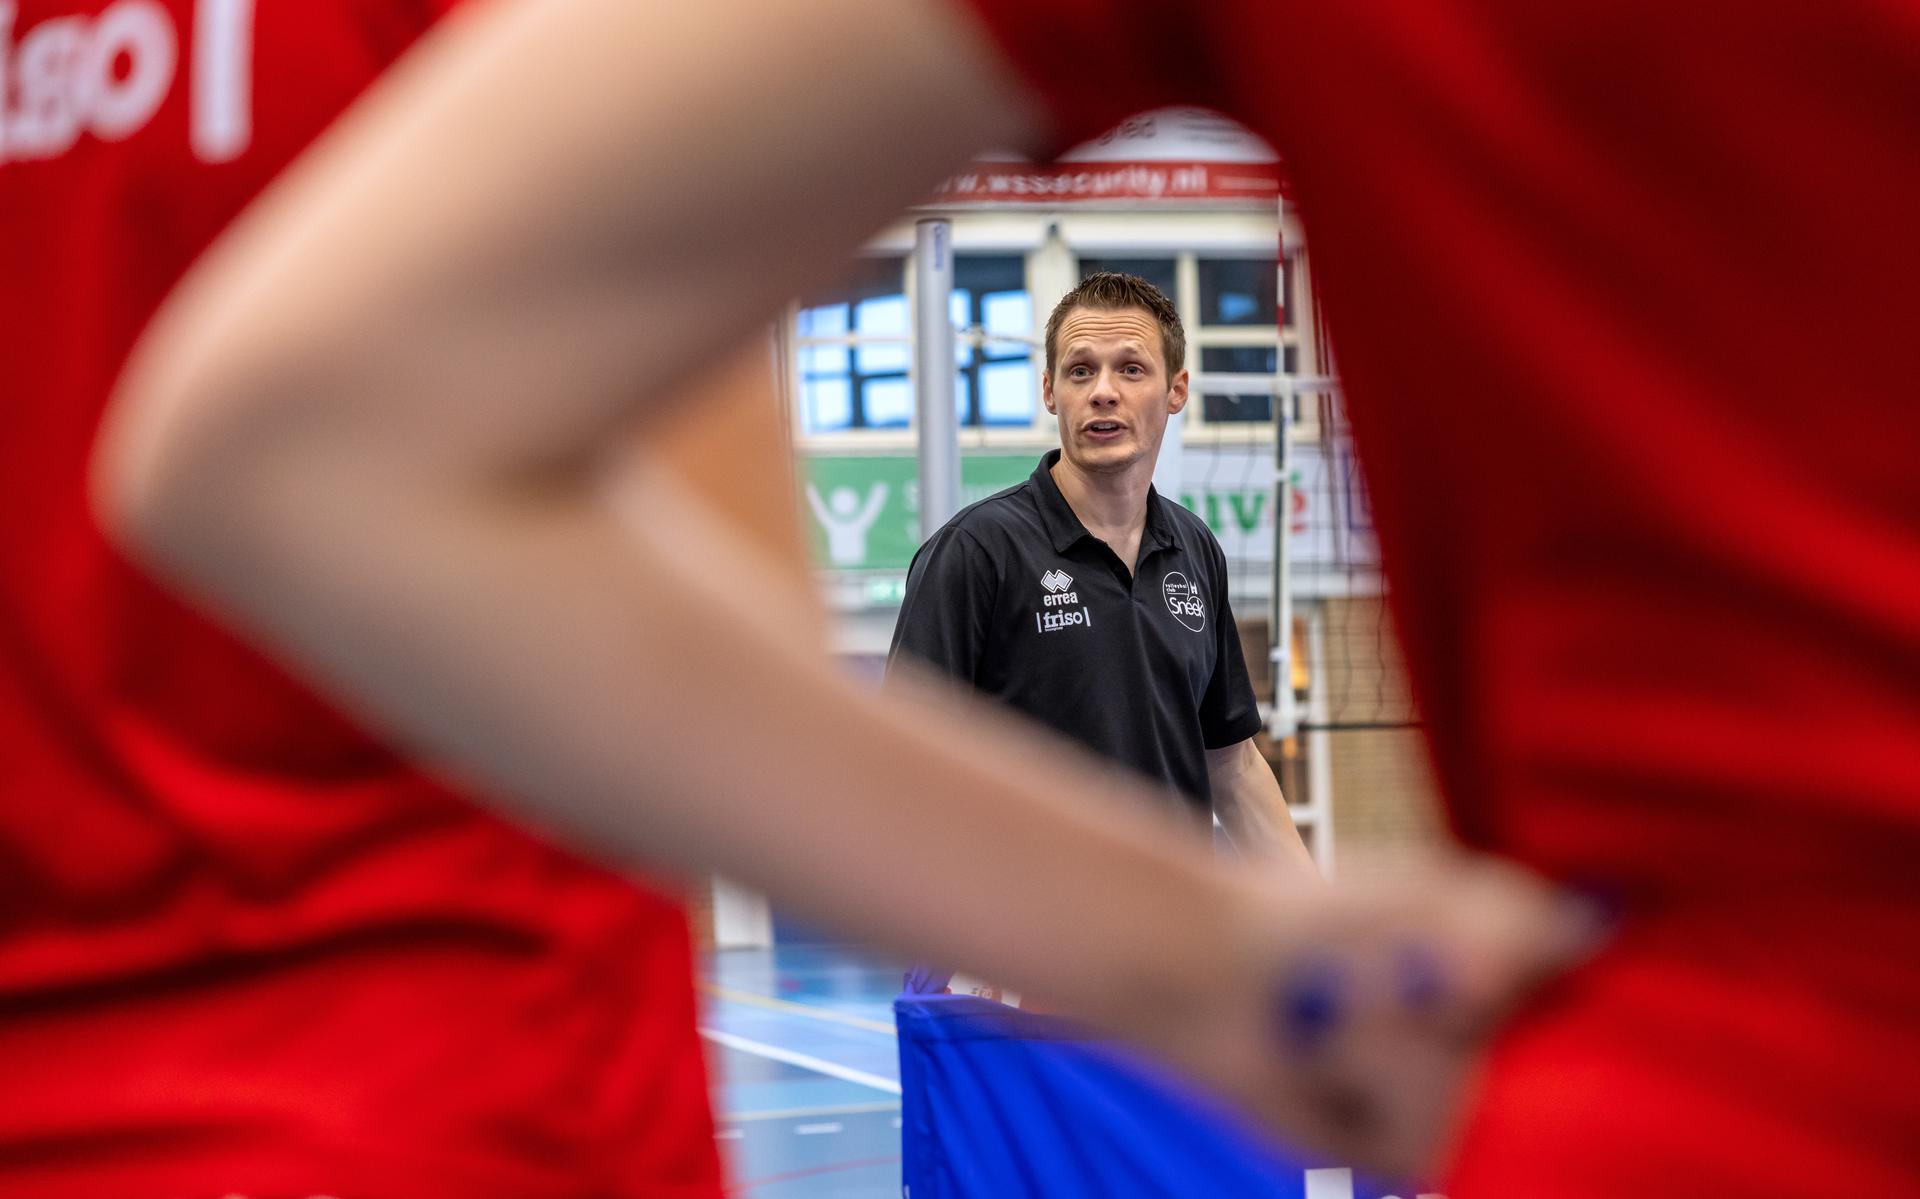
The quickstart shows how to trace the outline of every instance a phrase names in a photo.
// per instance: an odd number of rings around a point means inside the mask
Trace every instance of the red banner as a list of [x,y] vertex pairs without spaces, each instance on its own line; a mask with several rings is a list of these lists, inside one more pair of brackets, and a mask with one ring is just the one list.
[[948,179],[927,201],[940,207],[976,204],[1051,204],[1113,201],[1145,202],[1238,201],[1256,205],[1272,205],[1282,193],[1282,178],[1279,163],[1191,161],[1068,161],[1042,166],[1025,163],[980,162]]

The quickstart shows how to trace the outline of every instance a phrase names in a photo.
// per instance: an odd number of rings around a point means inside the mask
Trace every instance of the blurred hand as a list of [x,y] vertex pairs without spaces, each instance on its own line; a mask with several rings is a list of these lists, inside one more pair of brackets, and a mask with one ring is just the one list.
[[1229,1091],[1293,1143],[1326,1152],[1332,1161],[1412,1179],[1431,1165],[1458,1123],[1464,1087],[1499,1022],[1538,986],[1594,951],[1601,924],[1590,905],[1567,897],[1515,867],[1484,859],[1448,858],[1399,872],[1390,880],[1323,885],[1285,878],[1249,880],[1248,903],[1254,938],[1249,972],[1199,999],[1205,1012],[1156,1038],[1167,1053]]

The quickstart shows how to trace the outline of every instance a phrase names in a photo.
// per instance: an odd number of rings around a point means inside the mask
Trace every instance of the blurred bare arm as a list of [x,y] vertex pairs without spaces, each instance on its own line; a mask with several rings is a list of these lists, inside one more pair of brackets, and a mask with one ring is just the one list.
[[[738,542],[664,472],[634,468],[623,450],[692,377],[981,143],[1029,140],[1032,106],[972,28],[941,6],[874,0],[771,6],[744,0],[641,6],[610,0],[493,1],[457,17],[354,111],[210,254],[162,316],[130,372],[100,463],[105,508],[154,567],[210,601],[399,741],[530,820],[618,861],[726,871],[843,928],[896,947],[916,946],[1100,1011],[1139,1000],[1161,1007],[1178,996],[1112,996],[1171,911],[1205,912],[1219,939],[1188,961],[1192,977],[1217,976],[1251,933],[1216,917],[1246,904],[1233,881],[1087,794],[1087,772],[1020,732],[983,730],[934,702],[879,704],[842,683],[787,619],[811,599]],[[890,50],[829,63],[794,47],[877,42]],[[1125,876],[1160,899],[1103,903],[1104,880]],[[970,896],[1003,895],[1001,912],[941,893],[941,877]],[[1043,887],[1073,899],[1033,906],[1015,897]]]
[[[684,382],[981,145],[1030,145],[1040,127],[1033,100],[959,11],[931,0],[637,5],[616,0],[488,0],[432,36],[211,251],[156,323],[125,380],[96,465],[96,488],[109,521],[148,563],[281,653],[345,705],[508,810],[609,860],[724,871],[822,920],[886,946],[922,951],[1048,996],[1159,1047],[1264,1111],[1308,1118],[1269,1054],[1271,981],[1306,939],[1339,936],[1363,957],[1405,931],[1382,917],[1351,927],[1278,900],[1251,877],[1221,869],[1138,806],[1094,792],[1127,786],[1037,734],[966,713],[931,689],[893,689],[884,702],[848,686],[779,614],[808,600],[663,472],[610,465],[609,448],[642,436]],[[1458,965],[1465,1015],[1497,1005],[1558,950],[1544,897],[1505,877],[1432,912],[1403,903]],[[1403,1127],[1370,1157],[1405,1156],[1422,1132]]]

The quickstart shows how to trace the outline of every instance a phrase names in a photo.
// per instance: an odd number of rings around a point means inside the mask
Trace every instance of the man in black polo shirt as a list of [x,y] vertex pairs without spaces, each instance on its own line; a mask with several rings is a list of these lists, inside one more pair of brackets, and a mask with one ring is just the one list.
[[1061,450],[1047,452],[1029,480],[963,510],[923,545],[912,563],[889,663],[903,653],[924,661],[1116,761],[1164,783],[1175,800],[1204,820],[1211,810],[1242,848],[1270,851],[1312,869],[1271,770],[1252,740],[1261,726],[1227,597],[1225,558],[1203,520],[1153,491],[1151,481],[1166,423],[1188,401],[1184,332],[1173,304],[1151,284],[1134,276],[1101,272],[1088,278],[1059,302],[1047,322],[1043,401],[1059,422]]

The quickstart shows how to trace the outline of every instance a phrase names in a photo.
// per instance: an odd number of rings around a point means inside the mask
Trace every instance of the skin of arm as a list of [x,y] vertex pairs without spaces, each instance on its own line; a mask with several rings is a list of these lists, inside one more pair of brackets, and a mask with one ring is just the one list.
[[1278,781],[1252,737],[1234,745],[1207,751],[1206,758],[1214,809],[1231,838],[1244,852],[1279,859],[1311,878],[1318,871],[1291,817]]
[[[613,0],[481,0],[427,39],[208,253],[150,329],[123,381],[95,460],[101,516],[138,558],[289,661],[350,711],[505,811],[613,863],[728,874],[821,921],[902,952],[925,952],[1054,1000],[1158,1050],[1297,1134],[1389,1169],[1416,1164],[1446,1129],[1447,1094],[1471,1059],[1459,1030],[1476,1028],[1582,939],[1538,885],[1489,866],[1452,876],[1442,903],[1424,891],[1343,897],[1218,866],[1149,811],[1102,794],[1132,786],[1050,740],[904,679],[881,699],[846,683],[784,613],[814,601],[672,480],[609,450],[641,439],[677,390],[980,146],[1036,144],[1038,109],[977,30],[944,4],[888,0],[638,6]],[[1348,1019],[1305,1061],[1282,1061],[1271,994],[1290,961],[1338,954],[1355,980]],[[1448,962],[1449,1003],[1409,1013],[1396,1004],[1387,962],[1413,936]],[[1365,1092],[1378,1115],[1359,1129],[1324,1098],[1332,1086]],[[875,46],[888,51],[825,57],[795,47]]]

